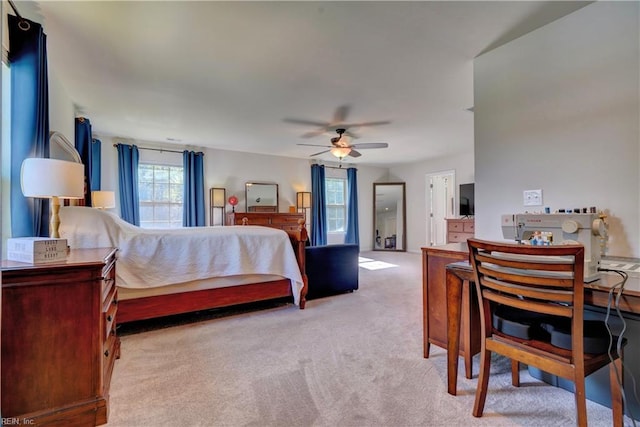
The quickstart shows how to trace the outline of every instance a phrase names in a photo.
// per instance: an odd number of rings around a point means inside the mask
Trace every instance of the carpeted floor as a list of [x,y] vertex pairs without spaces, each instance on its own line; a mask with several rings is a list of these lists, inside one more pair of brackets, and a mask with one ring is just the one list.
[[[575,426],[574,394],[536,381],[523,370],[521,388],[510,387],[509,362],[499,358],[494,361],[484,416],[477,419],[471,416],[478,366],[474,359],[474,379],[459,378],[457,397],[446,394],[446,352],[433,346],[430,359],[422,358],[422,295],[420,255],[408,253],[370,252],[362,255],[375,261],[396,265],[377,269],[360,268],[360,288],[357,292],[309,301],[305,310],[280,302],[237,310],[216,311],[175,318],[170,322],[139,324],[122,330],[122,357],[116,363],[111,389],[109,426],[502,426]],[[591,426],[611,426],[611,409],[588,401],[588,415]]]

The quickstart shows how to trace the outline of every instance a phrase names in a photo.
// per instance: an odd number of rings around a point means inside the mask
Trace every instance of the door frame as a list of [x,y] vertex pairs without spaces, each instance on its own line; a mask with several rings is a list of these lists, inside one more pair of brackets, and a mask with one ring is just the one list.
[[[426,204],[426,211],[425,226],[427,247],[446,243],[446,236],[444,242],[435,242],[432,237],[436,224],[433,216],[434,208],[437,204],[441,203],[442,198],[434,197],[432,186],[432,180],[436,177],[451,179],[451,195],[445,203],[444,210],[446,212],[445,217],[454,217],[456,213],[455,203],[456,197],[456,175],[455,170],[444,170],[442,171],[425,174],[425,184],[426,192],[425,196]],[[442,222],[441,226],[446,227],[446,222]]]

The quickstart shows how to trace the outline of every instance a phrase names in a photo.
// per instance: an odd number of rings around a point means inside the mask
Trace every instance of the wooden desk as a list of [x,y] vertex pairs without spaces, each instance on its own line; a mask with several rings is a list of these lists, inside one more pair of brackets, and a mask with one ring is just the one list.
[[[446,244],[442,246],[422,248],[423,276],[423,323],[424,357],[428,359],[431,343],[446,349],[449,341],[447,334],[447,304],[445,267],[453,262],[468,260],[467,242]],[[462,324],[459,329],[459,355],[463,357],[466,377],[472,378],[472,357],[479,352],[481,347],[480,332],[480,322],[477,298],[475,294],[475,288],[466,286],[462,290],[456,301],[461,302],[458,318]]]
[[[462,325],[461,321],[463,294],[464,289],[470,287],[468,284],[473,283],[473,273],[471,265],[467,261],[450,264],[446,266],[447,323],[447,370],[448,390],[449,394],[456,395],[457,391],[457,375],[458,365],[457,357],[459,349],[459,338]],[[585,306],[607,307],[610,289],[621,281],[621,276],[605,272],[599,280],[589,283],[585,283],[584,294]],[[620,309],[626,312],[640,314],[640,277],[629,277],[620,300]]]

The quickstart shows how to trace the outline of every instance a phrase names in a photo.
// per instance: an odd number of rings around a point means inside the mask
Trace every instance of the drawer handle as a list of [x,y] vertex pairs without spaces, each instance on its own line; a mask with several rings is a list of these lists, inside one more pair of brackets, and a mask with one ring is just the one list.
[[105,358],[106,357],[109,357],[109,350],[106,350],[104,353]]
[[113,318],[111,317],[113,316],[109,315],[107,317],[107,321],[110,322],[111,322]]

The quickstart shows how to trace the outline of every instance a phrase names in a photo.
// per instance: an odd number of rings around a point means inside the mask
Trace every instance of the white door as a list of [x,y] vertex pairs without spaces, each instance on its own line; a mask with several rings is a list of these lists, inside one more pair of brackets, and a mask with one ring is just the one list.
[[452,218],[455,214],[455,171],[445,171],[428,175],[426,177],[426,182],[427,192],[426,196],[427,204],[427,241],[430,246],[434,246],[446,244],[446,218]]

